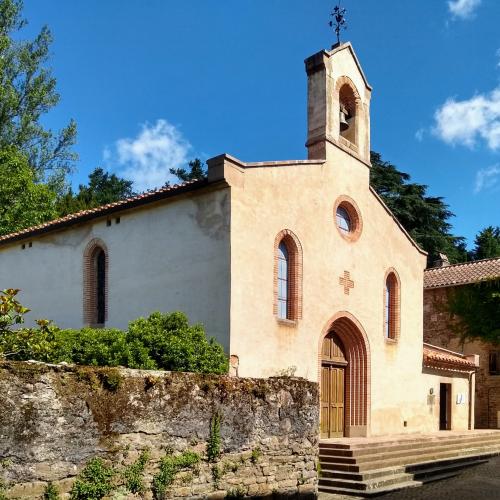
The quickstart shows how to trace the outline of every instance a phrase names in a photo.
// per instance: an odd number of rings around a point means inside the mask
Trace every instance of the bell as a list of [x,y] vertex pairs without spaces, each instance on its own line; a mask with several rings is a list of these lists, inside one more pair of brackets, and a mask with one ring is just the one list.
[[340,131],[343,132],[347,131],[348,130],[350,125],[349,124],[347,120],[346,112],[345,108],[341,108],[340,113]]

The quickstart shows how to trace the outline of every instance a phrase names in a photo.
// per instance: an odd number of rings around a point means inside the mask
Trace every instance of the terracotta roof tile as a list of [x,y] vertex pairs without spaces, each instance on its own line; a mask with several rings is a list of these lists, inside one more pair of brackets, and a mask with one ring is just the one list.
[[207,179],[200,179],[186,182],[141,193],[129,198],[94,208],[74,213],[61,218],[55,219],[39,225],[31,227],[12,233],[6,235],[0,236],[0,245],[6,243],[26,238],[69,226],[120,211],[133,208],[197,189],[208,184]]
[[424,343],[423,350],[423,362],[424,366],[428,367],[441,368],[455,370],[473,370],[477,367],[473,362],[469,360],[463,355],[459,353],[455,353],[439,347]]
[[487,259],[442,267],[438,268],[431,268],[424,271],[424,288],[435,288],[474,283],[484,280],[496,278],[500,278],[500,258]]

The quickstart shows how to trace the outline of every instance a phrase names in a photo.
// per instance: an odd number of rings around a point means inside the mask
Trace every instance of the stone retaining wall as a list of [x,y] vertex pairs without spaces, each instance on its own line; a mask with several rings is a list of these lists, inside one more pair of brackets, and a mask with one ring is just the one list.
[[[90,459],[100,455],[118,471],[136,460],[142,450],[149,449],[151,457],[144,474],[145,497],[152,497],[151,483],[162,457],[192,450],[200,455],[202,461],[190,470],[181,470],[167,490],[167,497],[222,497],[294,494],[314,497],[317,483],[316,465],[318,440],[318,390],[316,384],[297,378],[245,379],[187,373],[44,365],[36,363],[0,363],[0,476],[7,485],[7,497],[41,497],[48,482],[55,483],[64,495],[70,491],[76,476]],[[211,421],[216,414],[221,416],[221,457],[215,462],[207,462],[206,451]],[[122,498],[130,496],[120,482],[119,472],[114,481]]]

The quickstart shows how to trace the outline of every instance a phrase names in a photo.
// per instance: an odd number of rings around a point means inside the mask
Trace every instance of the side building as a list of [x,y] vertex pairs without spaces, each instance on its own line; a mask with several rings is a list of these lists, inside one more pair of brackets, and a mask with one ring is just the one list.
[[[475,403],[475,428],[500,428],[500,346],[485,342],[477,341],[469,341],[463,342],[458,338],[454,327],[459,319],[453,316],[447,308],[450,295],[456,290],[484,280],[500,279],[500,258],[488,259],[453,265],[450,265],[444,255],[438,267],[427,269],[424,274],[424,341],[468,355],[473,354],[479,354],[480,363],[476,378]],[[481,317],[476,320],[481,321]]]

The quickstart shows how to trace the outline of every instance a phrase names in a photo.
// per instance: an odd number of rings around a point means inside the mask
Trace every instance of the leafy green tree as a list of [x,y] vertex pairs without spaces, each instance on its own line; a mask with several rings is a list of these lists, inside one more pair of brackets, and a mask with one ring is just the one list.
[[190,161],[187,168],[170,169],[170,173],[176,176],[180,180],[184,182],[189,181],[195,180],[202,179],[207,175],[206,167],[200,159],[197,158],[191,161]]
[[489,226],[479,232],[475,239],[475,246],[471,256],[476,260],[490,258],[500,257],[500,227]]
[[450,220],[454,215],[441,197],[432,197],[427,195],[428,186],[411,182],[408,174],[400,171],[392,164],[383,160],[379,153],[371,152],[371,158],[372,166],[370,176],[371,185],[384,201],[403,226],[418,244],[429,253],[429,264],[436,260],[440,252],[447,255],[451,262],[460,262],[466,260],[467,256],[464,238],[455,236],[451,232]]
[[56,81],[46,65],[52,40],[51,33],[47,27],[43,27],[40,32],[33,40],[19,42],[19,32],[27,24],[21,13],[23,5],[21,0],[0,0],[0,149],[14,145],[27,156],[29,163],[36,175],[35,181],[40,181],[50,179],[52,184],[61,187],[66,173],[70,171],[77,156],[71,149],[75,142],[76,134],[76,123],[72,121],[58,133],[44,127],[40,119],[59,102],[59,95],[56,90]]
[[0,150],[0,235],[18,231],[27,227],[40,224],[56,217],[55,200],[55,194],[47,185],[35,183],[35,175],[28,162],[27,158],[13,147],[6,147]]
[[114,202],[133,196],[132,181],[121,178],[113,174],[106,172],[101,168],[96,168],[93,172],[89,174],[89,181],[88,185],[80,185],[78,193],[75,195],[71,189],[57,200],[57,210],[60,217],[69,214]]
[[500,344],[500,279],[479,282],[471,285],[458,287],[450,291],[448,299],[448,308],[453,317],[458,318],[458,323],[450,325],[463,340],[472,339],[477,339],[498,344]]

